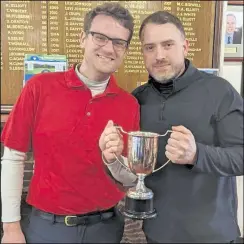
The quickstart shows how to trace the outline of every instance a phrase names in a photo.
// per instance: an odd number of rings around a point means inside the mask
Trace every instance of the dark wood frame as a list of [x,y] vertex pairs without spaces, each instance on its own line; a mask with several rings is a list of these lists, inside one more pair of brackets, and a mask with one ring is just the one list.
[[244,1],[228,1],[228,5],[244,5]]
[[214,39],[213,44],[214,42],[213,48],[212,63],[212,67],[215,68],[219,69],[220,67],[220,57],[221,45],[222,29],[223,11],[224,2],[222,1],[216,1],[215,10],[215,15],[214,34]]
[[226,62],[244,62],[244,58],[242,57],[225,57],[224,60]]

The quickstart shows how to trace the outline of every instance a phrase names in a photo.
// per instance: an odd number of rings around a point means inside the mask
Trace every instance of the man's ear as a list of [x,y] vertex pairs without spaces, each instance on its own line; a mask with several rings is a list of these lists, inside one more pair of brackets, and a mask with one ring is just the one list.
[[80,34],[80,44],[81,48],[84,48],[85,42],[85,40],[87,36],[85,32],[83,30]]
[[189,47],[189,40],[185,39],[184,42],[183,46],[184,48],[184,56],[186,57],[188,53]]

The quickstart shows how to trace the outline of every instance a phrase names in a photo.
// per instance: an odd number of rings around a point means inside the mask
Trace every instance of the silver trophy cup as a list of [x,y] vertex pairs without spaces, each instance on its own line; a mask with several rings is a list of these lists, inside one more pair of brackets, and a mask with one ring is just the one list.
[[152,218],[156,217],[157,213],[153,206],[153,198],[154,194],[150,189],[145,186],[144,182],[144,178],[149,175],[161,169],[171,161],[169,160],[158,169],[154,170],[156,163],[157,159],[158,145],[158,139],[160,136],[164,136],[168,133],[173,131],[168,130],[165,134],[161,135],[156,133],[137,131],[130,132],[126,132],[119,126],[116,127],[122,131],[122,132],[128,134],[128,167],[117,158],[120,163],[130,171],[136,175],[137,175],[138,179],[137,185],[129,189],[126,194],[125,202],[125,206],[122,210],[122,214],[127,217],[135,219],[145,219]]

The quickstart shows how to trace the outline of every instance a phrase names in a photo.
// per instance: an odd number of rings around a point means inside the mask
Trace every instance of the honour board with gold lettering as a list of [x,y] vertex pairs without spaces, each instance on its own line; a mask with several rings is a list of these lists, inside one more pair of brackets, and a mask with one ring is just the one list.
[[147,15],[159,10],[164,10],[172,13],[179,17],[183,24],[185,29],[187,39],[189,40],[190,46],[188,57],[197,68],[213,68],[214,26],[216,10],[216,1],[78,1],[75,0],[71,1],[1,1],[1,105],[13,105],[20,93],[23,85],[24,54],[66,54],[69,67],[76,63],[81,62],[83,55],[83,51],[80,47],[80,36],[83,26],[83,20],[86,13],[96,6],[106,2],[118,2],[123,6],[129,9],[135,20],[134,34],[126,56],[122,65],[115,74],[120,86],[130,92],[141,84],[147,81],[148,75],[143,63],[143,58],[141,54],[141,48],[138,34],[140,25]]

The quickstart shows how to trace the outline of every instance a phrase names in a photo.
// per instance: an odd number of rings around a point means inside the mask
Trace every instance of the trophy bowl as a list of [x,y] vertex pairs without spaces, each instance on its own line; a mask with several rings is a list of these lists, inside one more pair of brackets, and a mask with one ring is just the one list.
[[152,173],[154,169],[156,163],[158,147],[158,133],[144,132],[137,131],[139,132],[131,132],[129,133],[128,142],[128,164],[131,171],[133,173],[137,175],[148,175]]

